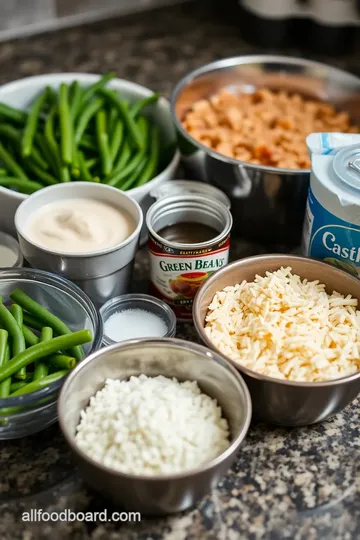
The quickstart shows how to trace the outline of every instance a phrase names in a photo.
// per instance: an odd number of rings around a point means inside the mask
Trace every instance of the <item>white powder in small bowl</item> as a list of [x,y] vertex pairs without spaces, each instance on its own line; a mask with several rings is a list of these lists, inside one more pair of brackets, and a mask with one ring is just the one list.
[[146,310],[140,309],[126,309],[113,313],[106,321],[104,327],[104,334],[110,339],[115,342],[120,342],[129,339],[148,337],[162,337],[166,335],[168,328],[164,320],[156,314]]

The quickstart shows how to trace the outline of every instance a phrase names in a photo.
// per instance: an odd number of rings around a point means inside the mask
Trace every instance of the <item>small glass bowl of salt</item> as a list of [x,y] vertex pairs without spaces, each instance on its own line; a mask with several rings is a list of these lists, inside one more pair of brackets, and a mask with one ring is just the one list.
[[155,337],[174,337],[176,332],[176,317],[172,309],[164,302],[152,296],[144,294],[126,294],[109,300],[101,307],[100,312],[103,321],[104,329],[102,345],[106,346],[126,340],[131,339]]

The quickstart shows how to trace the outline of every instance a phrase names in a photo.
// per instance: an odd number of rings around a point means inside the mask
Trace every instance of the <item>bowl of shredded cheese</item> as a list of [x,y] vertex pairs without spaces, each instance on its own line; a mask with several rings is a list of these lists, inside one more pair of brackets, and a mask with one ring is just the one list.
[[200,345],[172,338],[131,339],[102,349],[96,354],[91,355],[75,368],[66,380],[59,399],[58,408],[60,427],[78,463],[80,471],[87,482],[104,496],[123,509],[147,515],[163,515],[185,510],[192,506],[216,486],[233,462],[249,427],[252,409],[249,391],[240,374],[221,355],[212,352]]
[[206,345],[227,357],[244,376],[252,395],[254,412],[262,418],[272,423],[290,426],[308,425],[322,421],[339,412],[360,393],[360,284],[358,280],[342,271],[322,262],[302,257],[283,255],[262,255],[239,260],[222,269],[209,278],[199,290],[193,309],[194,321],[198,334]]

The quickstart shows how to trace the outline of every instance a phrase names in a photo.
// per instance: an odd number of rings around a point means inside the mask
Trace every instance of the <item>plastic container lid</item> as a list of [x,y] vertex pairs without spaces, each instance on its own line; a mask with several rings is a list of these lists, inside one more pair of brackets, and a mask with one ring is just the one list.
[[[144,294],[127,294],[113,298],[106,303],[100,308],[100,313],[103,323],[104,328],[103,337],[103,346],[109,345],[130,339],[158,337],[174,337],[176,332],[176,317],[172,309],[164,302],[152,296]],[[131,334],[116,341],[108,336],[106,332],[107,323],[112,315],[121,312],[131,311],[129,310],[140,310],[157,316],[164,323],[167,330],[163,335],[157,335],[149,334],[144,326],[144,332],[142,332],[141,321],[137,316],[136,325],[131,327]],[[124,333],[127,331],[122,328]]]
[[23,267],[23,257],[18,242],[11,236],[3,232],[0,232],[0,268],[19,267]]
[[345,148],[339,151],[334,157],[332,166],[335,173],[341,181],[349,186],[358,190],[360,189],[360,146],[357,144]]
[[226,194],[214,186],[201,182],[185,180],[170,180],[172,181],[165,182],[155,188],[150,192],[150,196],[158,200],[170,196],[192,194],[201,195],[212,198],[224,204],[228,208],[230,209],[231,205],[230,201]]

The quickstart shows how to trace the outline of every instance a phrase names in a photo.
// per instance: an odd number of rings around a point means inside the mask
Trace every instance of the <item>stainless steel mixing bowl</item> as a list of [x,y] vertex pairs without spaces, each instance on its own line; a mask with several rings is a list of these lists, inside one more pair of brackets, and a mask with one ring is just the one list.
[[305,97],[318,99],[332,104],[338,109],[349,113],[353,121],[360,125],[360,79],[348,73],[326,65],[304,59],[279,56],[257,55],[223,59],[201,67],[187,75],[178,83],[173,92],[171,101],[172,113],[179,135],[179,145],[182,153],[184,166],[188,168],[190,175],[197,179],[205,181],[223,190],[230,197],[235,230],[242,236],[256,241],[295,247],[300,243],[301,232],[309,181],[309,171],[285,169],[256,165],[229,158],[210,149],[193,138],[183,127],[181,123],[186,113],[195,101],[208,97],[225,88],[229,91],[252,92],[261,87],[299,93]]
[[[60,427],[77,460],[81,473],[90,485],[123,509],[153,515],[167,514],[184,510],[192,506],[216,486],[233,462],[248,429],[251,417],[251,402],[248,390],[241,376],[223,357],[199,345],[172,338],[144,339],[128,341],[105,348],[90,356],[76,367],[67,378],[60,395],[58,408]],[[102,388],[107,378],[127,379],[131,376],[142,374],[153,376],[162,375],[183,380],[197,380],[203,392],[216,399],[229,423],[231,434],[231,444],[224,452],[212,461],[192,470],[177,474],[150,477],[122,473],[101,465],[83,453],[78,447],[75,441],[75,433],[80,417],[80,411],[88,405],[90,397]]]
[[[339,412],[353,400],[360,393],[360,371],[351,376],[335,380],[314,383],[308,382],[296,382],[277,379],[266,376],[246,368],[237,363],[232,361],[233,365],[242,373],[251,393],[254,413],[263,419],[271,423],[288,426],[299,426],[308,425],[322,421]],[[218,271],[205,281],[198,291],[193,307],[194,323],[199,336],[206,345],[213,350],[218,351],[206,334],[204,328],[206,313],[215,293],[227,286],[239,283],[243,280],[252,281],[256,274],[264,275],[266,271],[273,271],[278,269],[282,266],[291,266],[292,272],[310,280],[318,280],[326,285],[327,291],[331,293],[335,290],[345,295],[349,294],[360,300],[360,281],[345,272],[325,263],[315,260],[300,257],[284,255],[262,255],[239,260]]]

